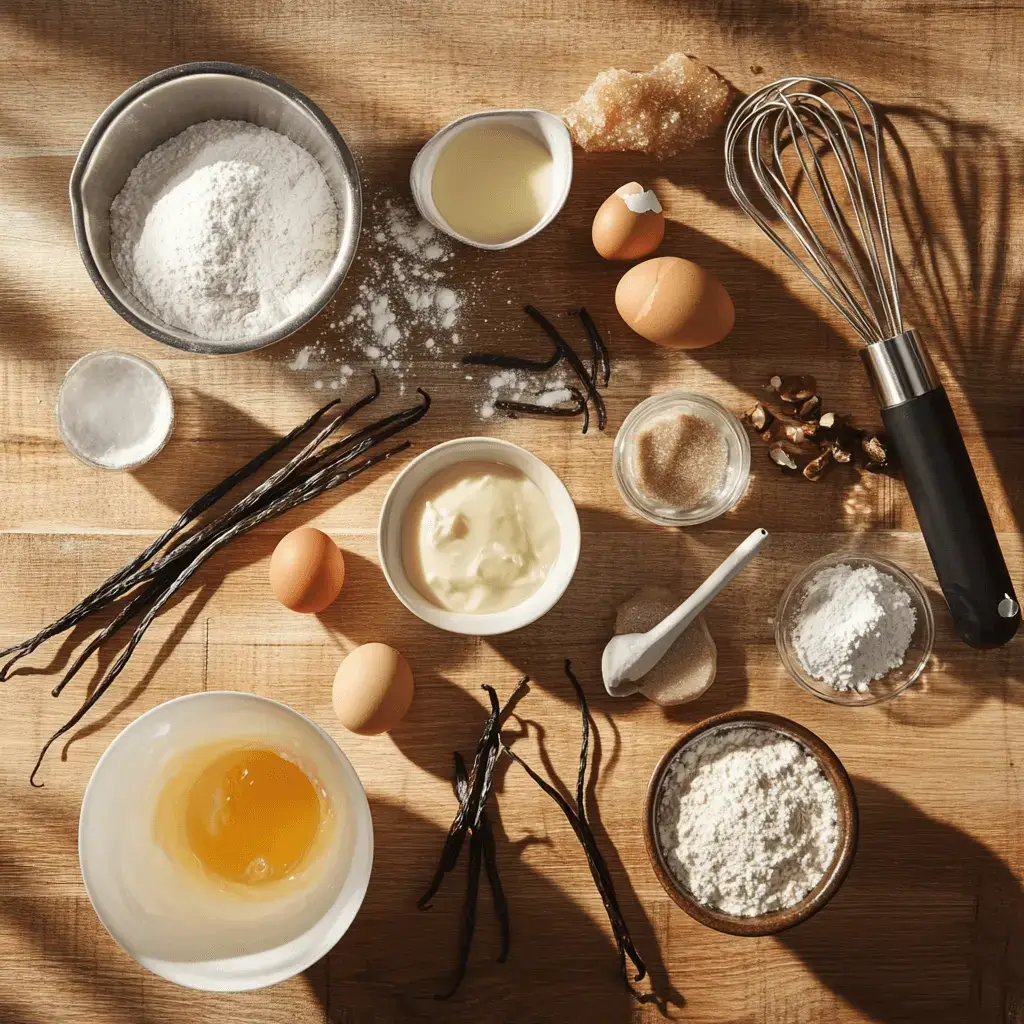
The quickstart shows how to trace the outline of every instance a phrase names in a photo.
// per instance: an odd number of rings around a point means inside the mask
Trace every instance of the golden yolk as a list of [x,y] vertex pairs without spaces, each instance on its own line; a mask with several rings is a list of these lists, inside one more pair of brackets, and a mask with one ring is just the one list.
[[320,800],[312,782],[297,765],[273,751],[262,749],[237,749],[217,757],[198,774],[188,793],[185,811],[185,834],[192,851],[205,868],[231,882],[253,885],[284,878],[293,872],[313,844],[320,825]]

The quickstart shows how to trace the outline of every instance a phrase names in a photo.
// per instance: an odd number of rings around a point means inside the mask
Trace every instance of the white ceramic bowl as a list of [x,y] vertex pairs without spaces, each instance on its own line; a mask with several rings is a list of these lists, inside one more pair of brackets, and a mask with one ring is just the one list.
[[[179,985],[210,991],[243,991],[267,986],[294,976],[327,954],[349,928],[366,894],[373,859],[373,830],[369,807],[359,777],[338,745],[313,722],[283,704],[252,694],[233,692],[201,692],[171,700],[142,715],[117,736],[97,763],[84,797],[79,822],[79,856],[85,887],[99,919],[117,943],[142,966]],[[169,762],[191,748],[236,737],[241,741],[262,741],[289,755],[324,787],[333,807],[336,836],[329,836],[324,853],[304,872],[304,882],[277,899],[241,900],[218,894],[211,882],[177,869],[153,838],[152,811]]]
[[[467,114],[442,128],[424,145],[415,158],[410,174],[410,186],[415,203],[421,215],[437,229],[465,244],[487,250],[503,250],[521,244],[545,228],[561,210],[567,199],[572,181],[573,165],[572,138],[562,119],[546,111],[528,108],[488,110]],[[484,243],[465,236],[453,229],[439,212],[432,196],[432,178],[440,153],[453,136],[484,119],[507,124],[528,132],[545,145],[552,157],[553,188],[550,203],[542,218],[528,231],[508,241],[499,243]]]
[[[405,606],[422,620],[446,631],[465,635],[486,636],[507,633],[528,625],[547,613],[560,599],[574,575],[580,552],[580,526],[574,503],[560,478],[538,457],[511,442],[489,437],[463,437],[437,445],[413,460],[395,479],[383,501],[378,528],[378,553],[383,572],[391,589]],[[425,483],[440,471],[452,465],[471,461],[495,462],[513,467],[523,473],[538,486],[548,503],[561,531],[559,555],[540,588],[522,603],[503,611],[486,613],[462,613],[443,609],[423,597],[407,577],[402,558],[402,524],[409,502]]]

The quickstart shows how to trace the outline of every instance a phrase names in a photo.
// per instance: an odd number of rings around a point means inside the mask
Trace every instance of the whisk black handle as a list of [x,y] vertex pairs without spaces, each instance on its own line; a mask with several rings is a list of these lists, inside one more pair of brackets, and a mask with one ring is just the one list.
[[983,495],[945,389],[940,386],[882,411],[883,421],[900,462],[905,481],[943,593],[960,637],[971,646],[984,648],[1004,645],[1015,635],[1021,621],[1019,606]]

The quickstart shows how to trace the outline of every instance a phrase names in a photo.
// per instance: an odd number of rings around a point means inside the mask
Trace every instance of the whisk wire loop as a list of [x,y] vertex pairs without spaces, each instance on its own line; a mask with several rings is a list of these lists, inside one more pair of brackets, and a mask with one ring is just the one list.
[[[869,342],[890,338],[903,331],[897,272],[886,202],[882,130],[873,107],[859,90],[837,79],[813,78],[786,78],[752,94],[738,106],[727,128],[725,147],[727,183],[737,202],[863,339]],[[814,201],[806,211],[797,197],[801,184],[809,189]],[[744,177],[757,185],[758,202],[747,190]]]

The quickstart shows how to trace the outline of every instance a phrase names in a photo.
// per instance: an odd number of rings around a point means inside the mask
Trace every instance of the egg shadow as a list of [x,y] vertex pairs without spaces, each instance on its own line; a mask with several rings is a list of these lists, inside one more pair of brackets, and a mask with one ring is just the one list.
[[[438,777],[449,778],[451,771],[451,748],[472,751],[481,733],[487,699],[481,689],[474,694],[448,677],[446,671],[473,664],[487,653],[480,638],[443,633],[411,613],[392,594],[378,564],[344,548],[346,579],[340,598],[317,616],[339,648],[339,660],[357,646],[375,641],[396,645],[411,667],[415,684],[414,698],[408,713],[388,734],[406,758]],[[511,674],[508,679],[480,678],[480,682],[493,682],[504,700],[516,682]],[[447,743],[438,745],[437,737],[444,736]]]

